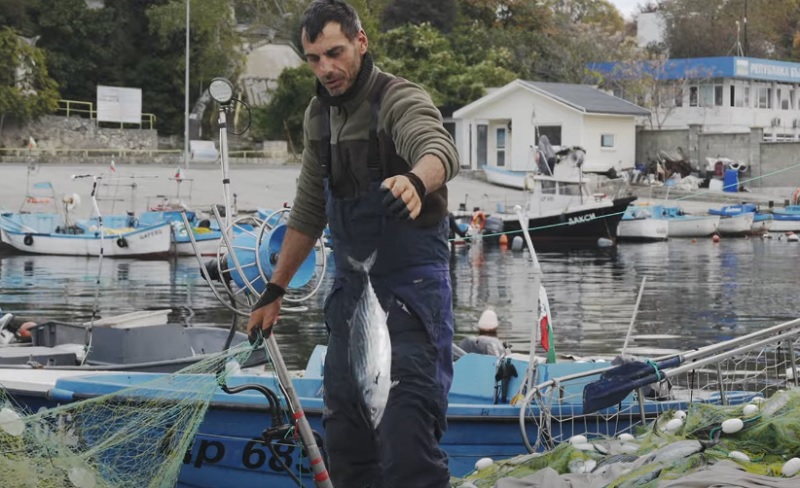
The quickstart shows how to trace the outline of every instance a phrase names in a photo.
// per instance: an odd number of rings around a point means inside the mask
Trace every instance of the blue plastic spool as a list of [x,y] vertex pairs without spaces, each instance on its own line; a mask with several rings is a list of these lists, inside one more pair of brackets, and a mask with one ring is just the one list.
[[[252,287],[260,294],[265,290],[266,284],[259,274],[256,264],[256,256],[255,251],[257,236],[247,233],[241,233],[234,238],[232,243],[233,251],[242,269],[244,280],[235,267],[232,254],[227,255],[227,267],[235,284],[240,288],[244,289],[247,285],[244,279],[252,283]],[[264,234],[258,251],[263,273],[268,279],[272,277],[279,253],[280,253],[287,228],[286,224],[281,224]],[[300,288],[308,284],[314,276],[317,261],[316,254],[316,248],[314,248],[307,258],[302,263],[290,282],[288,288]]]

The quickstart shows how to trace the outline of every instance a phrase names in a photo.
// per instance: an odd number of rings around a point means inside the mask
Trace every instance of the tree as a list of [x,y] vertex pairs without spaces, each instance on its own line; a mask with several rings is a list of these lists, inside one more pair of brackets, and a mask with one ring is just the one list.
[[[767,2],[740,0],[717,0],[702,2],[691,0],[673,0],[662,4],[662,8],[666,22],[666,40],[671,56],[677,58],[736,55],[735,45],[738,39],[746,56],[789,60],[793,59],[793,39],[798,30],[797,21],[800,10],[800,0],[771,0]],[[737,40],[737,22],[739,27]]]
[[0,134],[6,116],[13,116],[23,122],[36,119],[45,114],[54,112],[57,108],[59,96],[56,82],[48,76],[44,52],[20,36],[12,29],[3,26],[0,30]]
[[418,25],[424,23],[429,23],[438,30],[445,33],[450,31],[455,21],[457,7],[455,0],[439,0],[434,2],[427,0],[393,0],[389,6],[384,10],[382,18],[384,30],[388,30],[408,24]]
[[305,109],[315,93],[315,77],[308,65],[304,64],[299,67],[285,69],[278,78],[278,86],[272,94],[269,104],[264,107],[253,107],[252,137],[257,140],[284,140],[288,139],[297,152],[301,149],[303,141],[303,120]]
[[625,23],[623,18],[615,6],[607,0],[550,0],[552,7],[560,19],[571,24],[595,24],[610,32],[621,32],[624,28]]
[[486,53],[486,57],[474,64],[467,63],[464,58],[454,53],[447,38],[429,24],[407,25],[384,33],[385,56],[381,66],[392,73],[424,86],[428,90],[436,106],[461,106],[483,96],[487,87],[501,86],[515,79],[516,75],[506,67],[511,55],[505,50],[496,50]]

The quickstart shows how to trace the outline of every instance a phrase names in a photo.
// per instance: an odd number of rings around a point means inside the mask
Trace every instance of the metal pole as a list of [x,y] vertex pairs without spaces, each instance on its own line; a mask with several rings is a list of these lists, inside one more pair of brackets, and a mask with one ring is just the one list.
[[535,299],[534,309],[535,317],[535,323],[531,335],[529,364],[525,384],[526,390],[529,391],[535,386],[534,380],[534,376],[536,352],[536,344],[538,337],[541,301],[540,300],[541,276],[541,268],[531,239],[528,230],[529,223],[522,211],[522,207],[516,204],[515,209],[521,228],[522,233],[527,244],[533,263],[533,279]]
[[635,306],[634,312],[631,319],[624,343],[621,354],[623,356],[625,355],[628,345],[633,326],[637,315],[645,284],[646,280],[646,276],[644,276],[641,283]]
[[266,340],[269,354],[273,361],[280,384],[284,391],[302,440],[305,446],[313,473],[316,485],[321,488],[334,488],[331,481],[319,448],[316,443],[313,432],[302,408],[297,394],[293,386],[292,380],[286,367],[273,333]]
[[184,168],[188,169],[189,155],[189,114],[190,92],[189,86],[190,76],[190,0],[186,0],[186,27],[185,50],[185,107],[184,134],[185,138],[184,143]]

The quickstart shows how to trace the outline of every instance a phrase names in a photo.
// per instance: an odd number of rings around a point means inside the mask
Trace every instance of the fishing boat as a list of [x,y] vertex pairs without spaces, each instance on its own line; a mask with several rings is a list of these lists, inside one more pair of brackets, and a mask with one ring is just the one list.
[[619,241],[639,242],[646,242],[663,241],[668,239],[668,224],[666,220],[660,219],[655,219],[647,206],[632,205],[627,208],[618,225],[617,232],[617,237]]
[[171,229],[168,221],[138,228],[120,228],[114,229],[98,226],[81,227],[67,223],[57,214],[35,214],[5,213],[0,216],[0,239],[20,252],[38,254],[80,256],[97,256],[102,255],[108,257],[154,257],[165,256],[169,254],[171,243]]
[[[176,256],[194,256],[195,252],[188,234],[187,228],[183,220],[182,213],[185,213],[199,253],[203,256],[209,256],[214,254],[219,246],[222,235],[218,229],[212,229],[209,219],[204,220],[199,218],[196,212],[183,209],[179,210],[173,209],[172,210],[150,211],[143,212],[137,216],[131,214],[119,215],[121,214],[103,216],[102,225],[108,229],[120,230],[127,229],[137,229],[161,225],[165,223],[169,226],[171,246],[168,254]],[[95,218],[90,219],[76,219],[75,224],[86,232],[99,226],[99,221]]]
[[652,210],[653,218],[666,220],[668,224],[668,238],[682,238],[705,237],[710,236],[718,231],[720,217],[717,215],[695,215],[687,214],[682,208],[675,206],[653,205]]
[[499,186],[521,190],[525,190],[525,181],[526,177],[529,173],[529,171],[514,171],[487,165],[482,167],[487,181],[492,184]]
[[[455,361],[453,382],[449,397],[448,428],[440,443],[449,456],[449,466],[454,476],[462,476],[473,470],[477,460],[486,457],[500,459],[530,452],[547,451],[578,433],[591,438],[617,435],[646,424],[668,411],[685,410],[693,403],[738,405],[760,395],[795,380],[774,375],[784,369],[789,360],[777,345],[796,342],[800,334],[800,320],[794,320],[734,339],[646,362],[640,361],[609,367],[608,363],[539,363],[534,366],[535,387],[525,388],[525,373],[532,363],[522,359],[468,354]],[[296,486],[286,470],[310,482],[310,466],[300,447],[280,442],[269,447],[260,435],[268,426],[271,410],[263,395],[252,389],[232,395],[220,389],[214,394],[191,448],[184,458],[177,487],[186,488],[263,485],[278,488]],[[53,406],[115,394],[127,399],[127,408],[136,408],[138,391],[147,391],[147,397],[158,396],[159,388],[170,388],[168,398],[175,398],[174,392],[192,388],[193,375],[177,375],[166,381],[165,375],[152,373],[104,373],[76,376],[70,371],[58,378],[46,370],[36,378],[31,371],[22,378],[0,369],[0,381],[21,405]],[[302,375],[291,380],[313,429],[324,436],[322,380],[326,347],[317,345]],[[231,389],[258,384],[282,395],[274,374],[242,374],[228,377],[227,387]],[[647,386],[669,377],[671,385],[657,397],[645,392]],[[587,389],[600,392],[586,397]]]
[[[717,209],[708,209],[710,215],[720,215],[719,231],[721,235],[759,235],[770,231],[773,223],[773,215],[770,213],[762,212],[756,204],[743,203],[735,205],[727,205]],[[749,222],[750,224],[749,229],[746,224]]]
[[[32,369],[70,371],[138,371],[172,373],[203,360],[230,347],[247,341],[246,334],[216,327],[196,327],[168,321],[169,309],[140,311],[100,318],[94,321],[79,323],[51,321],[12,331],[9,326],[13,314],[5,314],[0,320],[0,335],[5,339],[0,346],[0,366],[3,370],[20,371]],[[265,359],[264,354],[257,354],[248,361],[249,365],[262,364]]]
[[791,205],[781,208],[773,208],[772,212],[774,221],[770,230],[774,232],[800,232],[800,205]]

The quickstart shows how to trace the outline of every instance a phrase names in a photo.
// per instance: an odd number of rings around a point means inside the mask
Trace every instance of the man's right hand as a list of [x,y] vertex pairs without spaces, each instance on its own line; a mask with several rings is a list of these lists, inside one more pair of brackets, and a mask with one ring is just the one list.
[[278,321],[282,298],[278,297],[275,301],[252,311],[247,326],[248,337],[252,338],[256,337],[256,332],[260,327],[264,337],[268,337],[271,332],[272,326]]
[[285,293],[285,289],[274,283],[268,283],[264,292],[257,302],[253,307],[247,326],[248,337],[253,338],[256,336],[255,332],[260,328],[264,336],[268,336],[272,327],[278,321],[282,298]]

